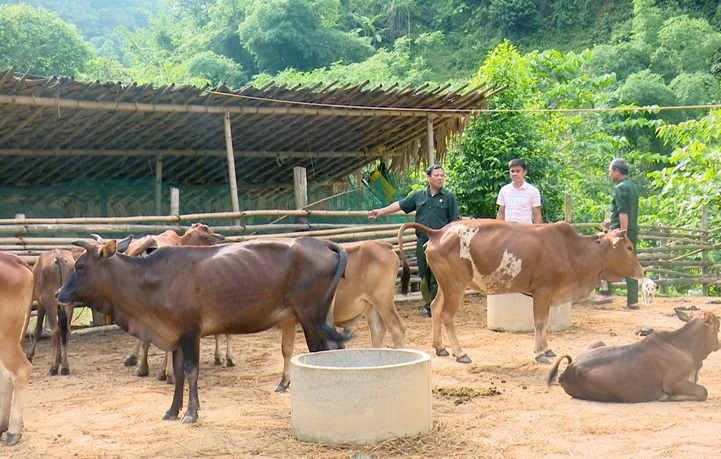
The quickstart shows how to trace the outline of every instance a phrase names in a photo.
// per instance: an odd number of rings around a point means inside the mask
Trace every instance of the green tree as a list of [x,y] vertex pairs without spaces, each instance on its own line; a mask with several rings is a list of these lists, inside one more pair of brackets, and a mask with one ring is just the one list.
[[36,8],[26,5],[0,5],[0,68],[13,66],[20,72],[31,71],[36,74],[45,75],[65,75],[72,76],[81,73],[93,56],[92,48],[84,41],[77,28],[62,21],[57,14],[41,8]]

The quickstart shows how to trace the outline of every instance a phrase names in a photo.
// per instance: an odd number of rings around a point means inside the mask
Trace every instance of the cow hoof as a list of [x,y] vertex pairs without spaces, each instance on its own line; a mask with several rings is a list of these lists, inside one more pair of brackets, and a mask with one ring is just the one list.
[[141,377],[145,377],[149,375],[149,371],[147,370],[143,371],[139,369],[138,369],[135,374],[136,376]]
[[545,356],[550,358],[557,357],[557,356],[553,351],[549,349],[549,350],[544,353]]
[[226,362],[226,366],[229,367],[235,367],[235,363],[230,359],[229,358]]
[[281,384],[279,383],[274,390],[275,392],[282,393],[286,392],[288,385]]
[[17,444],[20,440],[22,436],[22,433],[14,434],[9,434],[8,432],[6,442],[7,447],[8,446],[12,446]]
[[138,362],[137,356],[132,355],[128,355],[124,361],[124,365],[127,366],[135,366]]
[[215,358],[214,361],[214,365],[218,366],[222,366],[223,362],[222,363],[222,359],[218,358]]
[[551,364],[551,362],[548,357],[544,354],[542,354],[540,355],[535,357],[535,359],[538,363],[545,364]]
[[169,411],[165,413],[165,414],[162,418],[162,420],[174,420],[178,419],[178,414],[173,411],[170,411],[169,409]]
[[196,422],[198,417],[197,414],[188,414],[186,413],[181,420],[181,423],[192,423]]
[[58,375],[58,369],[56,368],[51,368],[49,371],[49,375],[51,376],[55,376]]
[[69,375],[70,373],[70,372],[69,368],[62,368],[60,374],[63,375]]
[[464,354],[456,358],[457,362],[466,364],[471,363],[472,363],[472,360],[465,354]]
[[443,348],[439,350],[436,350],[436,355],[439,356],[444,357],[449,356],[449,353],[445,350],[447,349]]

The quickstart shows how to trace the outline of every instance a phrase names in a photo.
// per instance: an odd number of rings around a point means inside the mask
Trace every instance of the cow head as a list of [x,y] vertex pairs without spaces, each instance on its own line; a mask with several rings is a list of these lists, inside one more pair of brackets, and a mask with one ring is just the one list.
[[191,225],[191,226],[184,234],[181,238],[182,245],[198,245],[203,246],[216,244],[225,240],[224,236],[214,231],[206,225],[202,223],[196,222]]
[[689,312],[676,308],[674,310],[679,319],[690,324],[698,321],[700,330],[699,340],[703,345],[704,349],[700,350],[707,355],[711,352],[717,351],[721,346],[718,339],[718,335],[721,324],[718,317],[711,312],[701,310]]
[[632,242],[627,238],[625,230],[616,229],[606,233],[597,233],[598,241],[600,245],[603,259],[602,262],[602,274],[605,279],[612,282],[616,282],[626,277],[631,277],[639,280],[644,278],[644,272],[643,268],[637,260]]
[[103,271],[95,268],[96,266],[104,264],[106,260],[115,255],[117,251],[117,243],[114,239],[103,243],[84,240],[76,240],[71,243],[85,249],[85,253],[78,257],[75,263],[75,268],[64,284],[59,289],[57,295],[58,301],[63,304],[68,304],[79,301],[88,304],[92,303],[97,294],[96,287],[102,283],[98,276],[103,276]]

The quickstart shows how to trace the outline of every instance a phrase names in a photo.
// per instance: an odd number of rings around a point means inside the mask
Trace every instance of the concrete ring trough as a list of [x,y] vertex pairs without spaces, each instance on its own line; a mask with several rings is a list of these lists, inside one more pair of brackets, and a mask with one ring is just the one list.
[[301,441],[325,444],[358,444],[377,443],[391,438],[412,436],[430,432],[432,428],[431,401],[431,360],[427,353],[409,349],[343,349],[296,355],[291,360],[291,420],[293,437]]

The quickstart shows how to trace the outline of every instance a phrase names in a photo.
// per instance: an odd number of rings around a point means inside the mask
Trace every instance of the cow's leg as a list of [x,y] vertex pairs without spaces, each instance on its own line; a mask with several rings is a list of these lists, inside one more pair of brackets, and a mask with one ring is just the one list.
[[60,332],[60,356],[61,360],[60,375],[70,375],[67,347],[71,331],[71,320],[73,315],[74,307],[72,304],[64,307],[61,307],[59,311],[58,324]]
[[220,349],[220,335],[216,335],[214,336],[215,340],[215,341],[214,364],[220,366],[223,364]]
[[135,366],[138,362],[138,357],[140,350],[141,340],[137,339],[134,347],[130,354],[127,355],[124,361],[124,365],[129,366]]
[[136,372],[136,376],[144,377],[149,375],[149,369],[148,358],[150,342],[148,341],[139,342],[139,351],[138,355],[139,361],[139,366]]
[[235,366],[233,353],[232,350],[232,345],[231,336],[230,334],[226,334],[225,336],[224,334],[226,341],[226,366],[229,367],[233,367]]
[[188,382],[188,408],[181,420],[182,423],[191,423],[197,421],[198,415],[198,410],[200,409],[197,384],[198,382],[200,351],[200,331],[191,330],[183,333],[180,339],[180,345],[183,350],[184,375]]
[[375,307],[370,307],[365,311],[366,319],[369,328],[371,340],[371,346],[374,348],[381,348],[386,331],[386,327],[381,316]]
[[[706,388],[688,379],[681,379],[680,375],[674,374],[679,372],[671,372],[664,377],[663,386],[664,395],[658,401],[706,401],[708,393]],[[694,377],[696,380],[697,374]]]
[[551,364],[550,358],[557,356],[551,351],[548,345],[547,338],[547,327],[550,310],[550,298],[540,292],[535,292],[533,299],[533,313],[535,337],[534,346],[535,360],[540,363]]
[[58,308],[57,304],[50,304],[48,308],[46,308],[46,314],[48,326],[50,331],[52,347],[51,354],[51,366],[48,374],[53,376],[57,375],[61,360],[61,345],[60,329],[58,323]]
[[41,336],[43,328],[43,324],[45,317],[45,309],[42,305],[38,304],[37,309],[36,324],[33,333],[31,337],[31,342],[28,350],[26,355],[28,360],[32,362],[36,348],[36,346]]
[[181,347],[177,347],[172,353],[173,369],[175,380],[175,385],[173,399],[170,409],[165,414],[162,419],[165,420],[178,419],[179,412],[183,405],[183,394],[185,378],[184,373],[184,362],[183,351]]
[[0,434],[7,432],[6,444],[9,446],[16,445],[22,436],[23,422],[22,416],[26,392],[30,375],[32,370],[32,365],[26,357],[22,349],[21,342],[5,347],[0,355]]
[[[393,300],[391,296],[390,302],[380,307],[373,307],[369,309],[366,314],[368,314],[372,310],[377,312],[381,319],[384,327],[387,328],[390,333],[394,348],[403,348],[406,346],[405,341],[405,327],[399,314],[398,313]],[[382,341],[383,337],[381,334],[380,340]],[[371,337],[373,341],[372,334]]]
[[454,355],[459,363],[472,363],[469,357],[463,352],[455,333],[454,322],[454,318],[462,302],[464,290],[454,289],[448,292],[439,284],[438,291],[435,298],[431,304],[433,328],[434,346],[437,356],[449,356],[442,343],[442,331],[441,326],[445,329]]
[[294,345],[296,320],[290,319],[280,323],[281,337],[281,350],[284,362],[282,376],[280,381],[275,388],[275,392],[285,392],[290,384],[290,361],[292,357]]
[[167,384],[171,385],[175,383],[173,364],[173,358],[171,352],[164,352],[164,357],[160,372],[158,378],[160,380],[165,380]]

